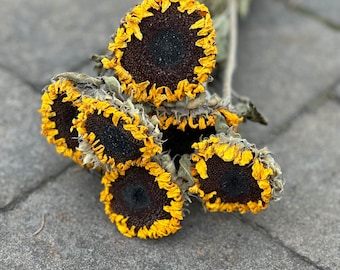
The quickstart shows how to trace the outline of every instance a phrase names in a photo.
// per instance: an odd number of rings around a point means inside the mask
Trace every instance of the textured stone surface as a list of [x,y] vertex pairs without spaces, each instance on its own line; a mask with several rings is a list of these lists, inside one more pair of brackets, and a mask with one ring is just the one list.
[[11,3],[2,5],[0,12],[0,22],[2,39],[7,45],[0,50],[1,65],[14,72],[24,80],[33,85],[39,87],[45,84],[49,77],[56,73],[74,70],[83,63],[87,63],[89,56],[95,53],[100,53],[106,50],[111,35],[115,32],[120,20],[124,15],[137,1],[133,0],[119,1],[119,5],[114,0],[84,1],[54,1],[50,0],[44,1],[34,0],[29,2],[18,0]]
[[[248,269],[270,269],[289,268],[310,269],[308,264],[302,260],[288,249],[271,240],[261,231],[245,223],[238,215],[215,214],[205,214],[198,203],[190,207],[191,213],[183,223],[183,229],[174,235],[160,240],[146,240],[129,239],[119,234],[115,227],[103,213],[103,207],[98,201],[101,185],[98,178],[83,171],[74,166],[58,178],[37,191],[15,209],[1,216],[1,246],[6,243],[6,247],[0,246],[3,251],[0,256],[3,269],[13,268],[18,269],[118,269]],[[45,227],[37,236],[31,235],[40,227],[42,214],[45,216]]]
[[40,126],[41,118],[37,111],[40,106],[40,95],[36,94],[29,86],[24,84],[14,76],[4,71],[0,70],[0,97],[1,103],[0,116],[0,135],[1,139],[0,148],[1,157],[0,170],[0,211],[6,205],[15,199],[25,195],[25,193],[39,185],[47,178],[56,174],[62,170],[70,161],[56,154],[54,147],[47,144],[45,139],[40,134]]
[[275,205],[275,209],[269,208],[265,215],[253,216],[249,217],[249,221],[263,227],[272,235],[280,240],[288,247],[300,254],[309,258],[324,269],[336,269],[340,264],[339,256],[333,256],[339,252],[340,236],[340,219],[339,215],[340,197],[340,170],[339,166],[340,150],[336,145],[339,137],[340,109],[339,102],[330,101],[322,107],[302,114],[292,125],[288,132],[278,137],[273,144],[269,145],[283,168],[287,180],[287,184],[284,199]]
[[290,4],[290,6],[303,14],[316,17],[325,23],[328,23],[335,26],[340,27],[340,16],[339,18],[340,3],[339,1],[329,0],[325,0],[321,1],[317,0],[310,0],[306,1],[296,0],[283,0]]
[[268,130],[282,128],[281,125],[286,123],[296,116],[303,105],[309,102],[333,84],[339,75],[340,65],[340,57],[337,57],[338,45],[340,41],[340,32],[336,32],[317,21],[292,11],[280,2],[254,1],[251,12],[248,19],[241,23],[238,53],[238,68],[235,75],[235,90],[241,94],[249,97],[262,113],[268,118],[269,128],[251,124],[247,126],[244,133],[253,141],[254,128],[262,134],[260,142],[262,144],[272,138]]
[[[190,213],[182,223],[183,229],[174,235],[157,241],[124,238],[104,214],[103,206],[98,199],[102,186],[98,176],[82,170],[67,159],[55,153],[54,146],[48,144],[40,134],[40,117],[36,110],[40,107],[40,89],[54,73],[73,70],[92,74],[92,65],[86,60],[90,54],[104,50],[119,20],[135,1],[111,1],[60,1],[8,1],[0,8],[0,30],[5,43],[0,48],[0,154],[0,269],[250,269],[338,269],[340,265],[339,256],[340,237],[339,233],[340,173],[338,164],[340,154],[337,144],[340,131],[340,60],[338,56],[339,32],[318,19],[298,12],[281,1],[254,0],[249,18],[241,23],[237,71],[233,86],[241,93],[248,96],[269,119],[271,125],[264,127],[247,122],[242,129],[245,138],[262,146],[266,143],[281,166],[287,181],[285,194],[282,200],[271,204],[267,210],[255,216],[220,213],[206,214],[197,202],[189,207]],[[295,1],[302,5],[312,5],[313,12],[334,20],[323,12],[331,5],[330,1],[318,4],[314,1]],[[45,225],[37,235],[32,235],[40,226],[43,216]]]

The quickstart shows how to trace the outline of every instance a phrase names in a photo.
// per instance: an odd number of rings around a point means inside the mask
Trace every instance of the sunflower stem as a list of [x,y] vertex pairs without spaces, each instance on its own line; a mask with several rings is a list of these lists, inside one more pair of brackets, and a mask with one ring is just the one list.
[[225,73],[223,77],[224,78],[223,89],[223,98],[229,103],[231,102],[232,88],[232,77],[236,67],[237,42],[238,31],[237,16],[237,0],[228,0],[229,8],[229,19],[230,27],[228,49],[228,55],[226,64]]

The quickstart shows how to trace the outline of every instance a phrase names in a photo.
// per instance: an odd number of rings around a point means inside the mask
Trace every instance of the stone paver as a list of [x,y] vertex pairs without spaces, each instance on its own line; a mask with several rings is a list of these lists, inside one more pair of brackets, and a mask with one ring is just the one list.
[[340,257],[334,255],[339,253],[340,235],[340,219],[339,215],[340,197],[340,169],[338,163],[340,159],[340,150],[336,145],[339,137],[340,107],[340,102],[329,101],[323,107],[305,114],[295,121],[288,132],[280,136],[270,145],[270,149],[274,152],[284,171],[288,182],[286,188],[284,199],[273,208],[269,208],[266,214],[248,217],[250,222],[265,228],[273,237],[280,239],[284,244],[303,256],[309,257],[316,264],[326,269],[336,269],[340,264]]
[[[190,207],[191,213],[183,223],[183,229],[176,234],[161,240],[145,240],[129,239],[122,236],[110,222],[103,212],[103,207],[98,200],[101,185],[98,178],[74,166],[53,182],[49,183],[43,188],[37,191],[26,201],[14,210],[7,213],[1,217],[1,250],[11,250],[0,255],[2,269],[69,269],[232,269],[267,269],[269,264],[271,269],[290,269],[296,267],[300,269],[313,269],[310,264],[302,260],[288,249],[273,241],[269,241],[266,235],[246,224],[238,216],[223,214],[205,214],[199,204]],[[39,228],[41,220],[41,215],[45,215],[46,223],[40,234],[32,236],[33,232]]]
[[238,52],[238,67],[235,78],[235,88],[240,94],[250,97],[253,102],[269,120],[269,128],[251,124],[246,126],[244,134],[253,141],[254,128],[262,134],[261,139],[258,143],[263,144],[273,137],[268,131],[279,126],[295,117],[303,104],[307,103],[332,85],[339,76],[340,64],[340,57],[337,57],[338,45],[340,41],[340,33],[327,28],[317,21],[292,11],[279,1],[254,1],[249,18],[242,23],[240,29],[240,36]]
[[340,8],[340,1],[326,0],[321,1],[317,0],[283,0],[291,5],[291,7],[296,9],[300,12],[313,16],[318,16],[320,20],[324,22],[324,23],[328,23],[340,29],[340,18],[338,12]]
[[[298,12],[281,1],[254,0],[249,17],[241,23],[237,73],[234,82],[235,90],[249,97],[269,119],[269,127],[248,123],[241,129],[245,137],[261,146],[267,144],[282,168],[287,181],[285,195],[281,201],[271,204],[267,210],[257,215],[242,215],[221,213],[205,214],[197,202],[189,207],[191,213],[182,221],[183,229],[174,235],[160,240],[128,239],[121,235],[103,212],[103,206],[98,200],[101,187],[99,176],[80,169],[68,159],[56,154],[54,149],[40,134],[40,117],[36,110],[40,107],[40,88],[48,82],[52,74],[63,71],[91,71],[91,64],[86,60],[90,54],[103,51],[120,18],[137,1],[44,1],[18,1],[3,3],[0,13],[0,29],[5,45],[0,47],[0,136],[3,140],[0,146],[0,269],[250,269],[338,269],[340,265],[339,256],[340,240],[339,215],[340,197],[338,161],[340,157],[337,141],[340,130],[340,84],[338,46],[340,39],[339,32],[316,19]],[[331,2],[305,4],[309,1],[295,1],[329,20],[335,19],[324,12],[331,6]],[[45,219],[45,225],[39,234],[32,235],[40,226],[42,215]]]
[[30,87],[24,84],[12,75],[0,70],[0,94],[1,106],[0,129],[0,136],[2,139],[0,146],[1,159],[0,168],[0,210],[16,198],[19,198],[30,190],[35,188],[47,178],[61,171],[70,161],[56,154],[54,147],[52,145],[48,145],[45,138],[39,135],[40,131],[41,118],[37,111],[40,106],[40,95],[34,93]]
[[1,65],[12,71],[34,86],[38,88],[45,84],[49,77],[57,73],[74,70],[82,63],[86,62],[91,54],[98,53],[105,51],[111,36],[115,31],[121,18],[137,1],[133,0],[127,0],[118,2],[111,0],[87,1],[69,1],[65,0],[59,1],[45,1],[33,0],[28,3],[22,0],[18,0],[1,6],[0,13],[0,20],[2,40],[6,42],[6,46],[1,48],[0,53]]

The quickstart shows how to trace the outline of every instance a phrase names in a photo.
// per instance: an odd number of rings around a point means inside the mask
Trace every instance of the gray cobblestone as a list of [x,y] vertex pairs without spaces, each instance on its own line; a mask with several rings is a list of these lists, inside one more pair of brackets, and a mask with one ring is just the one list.
[[[7,243],[7,247],[1,250],[11,250],[0,255],[3,269],[13,268],[18,269],[120,269],[249,269],[288,269],[296,267],[300,269],[312,269],[310,265],[279,244],[271,241],[261,232],[244,223],[237,216],[222,214],[205,214],[198,203],[189,208],[192,212],[183,223],[183,229],[176,234],[161,240],[144,240],[128,239],[118,233],[114,225],[109,222],[103,211],[103,207],[98,201],[101,185],[99,179],[75,166],[69,170],[54,182],[37,191],[19,207],[1,217],[2,230],[0,231],[1,245]],[[41,221],[41,215],[45,215],[46,222],[43,230],[36,237],[31,234],[39,228]]]
[[32,91],[29,86],[25,85],[12,75],[0,70],[0,101],[1,99],[0,136],[2,139],[0,146],[1,159],[0,168],[0,209],[17,197],[38,185],[43,179],[60,171],[69,161],[56,154],[54,147],[48,145],[46,141],[40,134],[40,125],[41,119],[37,111],[40,106],[40,96]]
[[254,140],[253,134],[260,132],[262,139],[257,142],[263,144],[275,134],[269,134],[268,130],[274,129],[295,117],[302,106],[330,87],[339,78],[340,58],[336,57],[340,40],[340,34],[328,28],[316,21],[292,11],[280,2],[254,1],[252,7],[252,11],[248,19],[241,24],[240,33],[238,67],[235,78],[235,89],[242,94],[250,97],[259,110],[268,118],[269,128],[246,123],[244,134],[248,136],[250,140]]
[[286,2],[290,2],[291,6],[291,7],[296,9],[303,14],[310,14],[310,16],[315,16],[319,17],[318,19],[322,20],[326,23],[329,23],[333,25],[338,27],[340,30],[340,16],[339,18],[340,3],[339,1],[327,0],[322,1],[314,0],[292,0],[288,1],[286,0]]
[[115,31],[120,20],[128,9],[138,1],[132,0],[120,1],[118,6],[113,0],[85,1],[43,1],[35,0],[28,2],[20,0],[2,6],[0,13],[0,20],[2,39],[7,44],[0,51],[1,64],[15,73],[34,86],[40,87],[45,84],[50,77],[57,73],[73,70],[86,61],[91,54],[105,51],[111,36]]
[[[147,241],[126,238],[119,233],[103,212],[103,206],[98,199],[102,188],[99,177],[79,168],[68,159],[58,155],[40,134],[40,117],[37,110],[40,106],[40,90],[53,74],[64,71],[83,71],[91,73],[92,65],[86,60],[90,54],[104,51],[119,20],[135,1],[35,1],[18,1],[3,3],[0,12],[0,30],[5,43],[0,48],[0,147],[0,269],[249,269],[338,269],[340,264],[338,256],[340,243],[339,226],[339,150],[336,145],[340,128],[339,76],[340,60],[338,56],[339,32],[316,19],[297,12],[280,1],[254,0],[249,18],[241,22],[237,72],[234,86],[240,93],[250,97],[255,104],[270,120],[268,128],[247,122],[241,130],[245,137],[261,146],[267,144],[282,168],[287,180],[286,191],[282,200],[269,206],[268,210],[256,215],[241,215],[221,213],[205,214],[197,202],[190,206],[190,213],[183,222],[183,229],[174,235],[157,241]],[[335,17],[324,12],[333,4],[329,1],[322,3],[297,1],[333,22]],[[39,234],[33,235],[40,225],[43,215],[46,223]]]
[[274,152],[284,171],[288,182],[283,200],[276,204],[262,215],[248,217],[250,222],[258,224],[268,230],[271,235],[278,238],[287,246],[304,256],[308,257],[324,269],[336,269],[340,264],[338,256],[333,257],[339,250],[340,231],[339,226],[340,222],[339,213],[340,183],[339,179],[340,171],[338,164],[340,157],[340,150],[336,146],[339,135],[340,111],[340,107],[338,103],[330,101],[322,107],[316,110],[302,115],[292,126],[288,132],[276,138],[270,148]]

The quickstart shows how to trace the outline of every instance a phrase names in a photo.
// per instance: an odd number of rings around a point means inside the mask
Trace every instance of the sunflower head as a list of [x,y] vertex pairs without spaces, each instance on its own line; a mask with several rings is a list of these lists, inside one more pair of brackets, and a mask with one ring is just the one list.
[[123,100],[124,98],[119,81],[113,76],[92,77],[86,74],[73,72],[65,72],[55,75],[52,79],[52,81],[63,80],[67,80],[71,82],[77,86],[77,90],[81,93],[82,96],[90,97],[102,101],[111,100],[115,97],[119,98],[119,99]]
[[180,121],[177,121],[175,117],[171,116],[167,118],[167,120],[163,122],[162,116],[160,123],[164,122],[164,125],[161,124],[160,127],[163,134],[163,151],[168,151],[171,157],[174,158],[176,167],[179,168],[179,161],[181,157],[186,154],[190,154],[194,151],[191,147],[192,143],[199,141],[199,137],[208,137],[212,134],[215,134],[215,130],[214,126],[208,123],[213,123],[215,117],[205,118],[204,116],[200,116],[196,118],[192,116],[182,118]]
[[206,91],[201,83],[206,82],[215,65],[215,57],[217,50],[215,43],[215,30],[207,7],[193,0],[144,0],[141,4],[132,9],[126,16],[109,46],[109,50],[113,52],[112,60],[105,57],[102,61],[104,68],[109,69],[113,68],[122,84],[122,88],[128,95],[132,95],[137,102],[151,102],[158,107],[163,101],[172,102],[181,100],[185,97],[194,98],[197,94]]
[[163,151],[169,151],[170,155],[174,158],[178,168],[178,161],[183,154],[190,154],[194,152],[192,144],[199,141],[202,138],[209,137],[210,135],[222,132],[226,132],[231,128],[236,128],[239,123],[242,119],[225,107],[217,106],[209,106],[207,99],[200,100],[192,100],[192,102],[184,103],[177,102],[174,107],[161,106],[153,111],[158,116],[159,126],[163,134]]
[[144,166],[137,166],[133,164],[122,174],[117,171],[109,171],[103,176],[102,181],[104,185],[104,189],[101,193],[100,200],[104,203],[106,213],[122,234],[128,237],[151,238],[159,238],[177,232],[181,227],[180,222],[183,218],[182,210],[183,202],[180,189],[176,184],[171,181],[171,174],[167,172],[157,163],[153,162],[149,162]]
[[82,100],[82,104],[79,108],[80,113],[74,123],[81,138],[86,144],[91,146],[92,153],[94,153],[101,163],[109,169],[116,166],[119,170],[123,170],[134,161],[141,163],[147,161],[158,152],[161,152],[161,147],[159,143],[160,133],[156,128],[144,115],[142,110],[138,110],[130,101],[123,102],[114,98],[110,102],[106,101],[100,101],[92,98],[84,97]]
[[46,88],[42,96],[42,104],[39,111],[42,116],[41,134],[45,136],[48,142],[56,145],[57,152],[71,158],[80,165],[83,163],[81,161],[82,153],[77,149],[78,145],[78,133],[73,127],[72,121],[77,117],[80,104],[80,100],[81,94],[73,82],[65,79],[62,79],[55,81]]
[[275,162],[268,152],[263,150],[257,150],[254,145],[249,144],[245,140],[235,137],[231,137],[221,134],[217,136],[212,136],[192,145],[196,152],[192,156],[192,160],[195,165],[193,171],[196,181],[195,185],[188,190],[193,193],[198,194],[203,201],[207,210],[212,212],[221,211],[225,211],[229,212],[238,211],[242,214],[249,211],[255,214],[266,208],[270,200],[278,198],[278,194],[282,193],[284,183],[279,166]]

